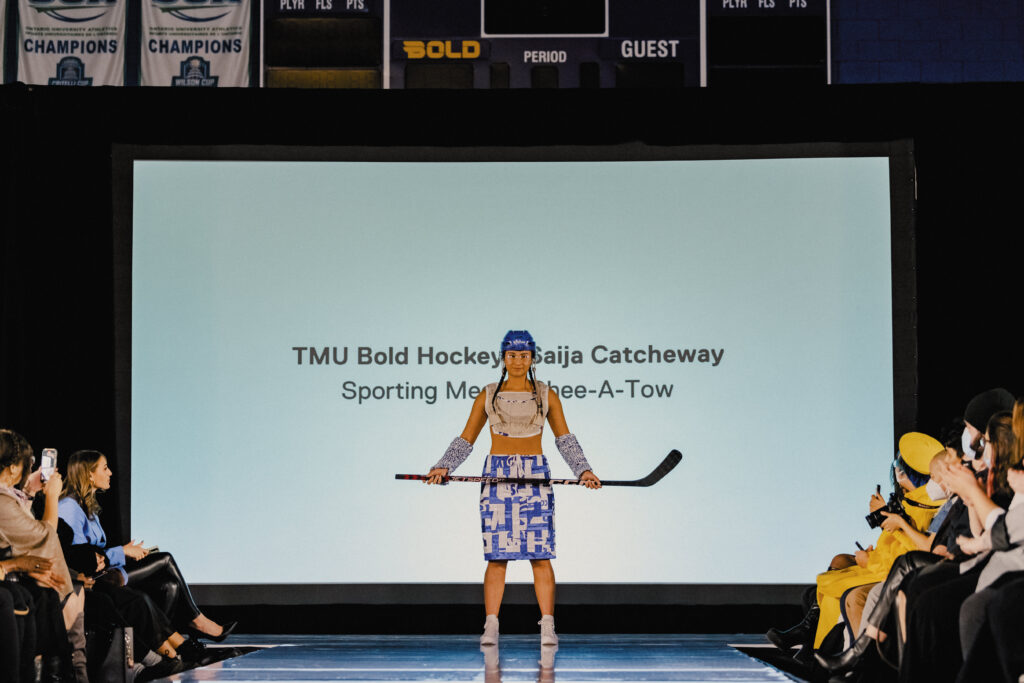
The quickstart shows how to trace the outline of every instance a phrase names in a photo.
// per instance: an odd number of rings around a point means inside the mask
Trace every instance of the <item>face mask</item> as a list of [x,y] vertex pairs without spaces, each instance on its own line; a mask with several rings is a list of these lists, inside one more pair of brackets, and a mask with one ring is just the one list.
[[941,485],[937,482],[933,480],[929,480],[926,485],[926,492],[932,500],[942,500],[948,498],[948,495]]
[[965,426],[961,439],[962,448],[966,459],[974,459],[978,456],[976,452],[972,447],[972,441],[969,430]]

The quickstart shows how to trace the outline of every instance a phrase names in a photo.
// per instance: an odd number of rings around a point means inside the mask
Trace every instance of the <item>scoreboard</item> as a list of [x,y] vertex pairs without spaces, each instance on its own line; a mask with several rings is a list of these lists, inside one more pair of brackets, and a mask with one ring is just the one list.
[[[673,2],[661,0],[450,0],[440,3],[417,0],[391,0],[391,47],[389,77],[391,87],[580,88],[647,86],[678,87],[700,85],[701,26],[700,3],[694,0]],[[438,13],[438,3],[446,8]]]
[[829,0],[264,0],[264,83],[269,86],[405,88],[674,88],[762,82],[828,83],[829,79]]

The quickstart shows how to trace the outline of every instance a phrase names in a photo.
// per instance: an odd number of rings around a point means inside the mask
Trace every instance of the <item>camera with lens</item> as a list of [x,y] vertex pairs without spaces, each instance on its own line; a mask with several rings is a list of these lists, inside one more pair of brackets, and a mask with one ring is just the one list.
[[905,517],[904,505],[902,496],[898,491],[894,491],[890,496],[885,506],[866,515],[866,519],[871,529],[880,527],[885,520],[884,513],[890,513]]

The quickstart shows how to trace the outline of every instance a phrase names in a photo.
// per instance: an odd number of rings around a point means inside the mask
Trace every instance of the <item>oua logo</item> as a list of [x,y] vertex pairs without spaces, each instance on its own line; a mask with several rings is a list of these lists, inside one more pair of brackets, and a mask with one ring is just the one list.
[[199,23],[214,21],[228,15],[240,5],[240,0],[152,0],[153,6],[161,11],[179,19],[190,22]]
[[104,16],[111,8],[117,4],[117,0],[29,0],[29,7],[48,16],[63,22],[74,23],[88,22]]

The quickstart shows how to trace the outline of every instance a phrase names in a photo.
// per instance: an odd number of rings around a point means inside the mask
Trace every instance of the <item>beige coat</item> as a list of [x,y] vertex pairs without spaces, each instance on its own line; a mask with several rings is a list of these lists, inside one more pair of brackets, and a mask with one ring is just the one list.
[[46,523],[35,519],[23,502],[10,493],[0,489],[0,548],[11,548],[12,556],[33,555],[48,559],[53,562],[52,571],[65,582],[60,597],[65,598],[71,589],[71,579],[57,534],[55,529]]

